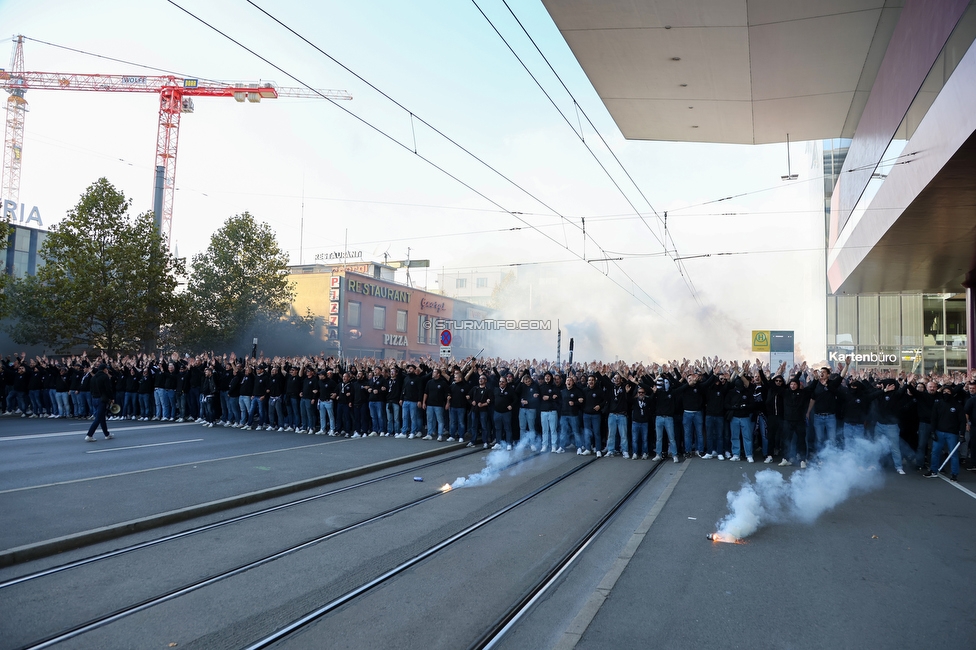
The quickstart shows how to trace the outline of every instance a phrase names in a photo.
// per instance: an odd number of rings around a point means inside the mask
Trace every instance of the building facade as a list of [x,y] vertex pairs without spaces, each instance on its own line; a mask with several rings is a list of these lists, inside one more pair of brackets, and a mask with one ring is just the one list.
[[4,269],[7,274],[17,278],[35,275],[39,267],[43,262],[38,254],[47,236],[47,231],[11,223],[4,257]]
[[[295,283],[296,295],[292,308],[296,315],[310,314],[316,317],[318,333],[328,354],[346,357],[371,357],[379,359],[413,360],[428,356],[438,358],[442,352],[441,339],[446,321],[483,322],[491,314],[483,306],[396,283],[381,264],[365,263],[330,266],[322,265],[291,267],[290,280]],[[451,357],[461,358],[486,352],[490,345],[491,329],[465,329],[451,333]]]

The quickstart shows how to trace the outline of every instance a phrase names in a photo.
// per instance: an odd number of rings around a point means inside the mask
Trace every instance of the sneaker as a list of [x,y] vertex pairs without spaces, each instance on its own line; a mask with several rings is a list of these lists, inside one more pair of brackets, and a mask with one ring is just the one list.
[[707,453],[703,455],[700,457],[703,459],[710,459],[714,458],[714,455],[710,453]]
[[422,437],[422,440],[433,440],[433,437],[430,435],[426,435]]
[[394,435],[395,440],[396,439],[403,439],[407,437],[406,435],[401,433],[398,433]]
[[508,444],[506,448],[507,451],[512,451],[512,447],[513,448],[511,444]]
[[715,456],[717,460],[722,461],[726,460],[725,456],[721,454],[716,454],[716,456]]
[[628,452],[623,452],[622,456],[624,460],[625,459],[630,459],[630,456]]
[[725,452],[724,455],[726,459],[731,459],[730,452]]
[[357,439],[365,436],[362,436],[359,432],[355,432],[352,436],[352,438]]
[[439,435],[436,439],[436,441],[440,442],[444,442],[445,440],[445,438],[441,435]]
[[563,447],[559,447],[555,449],[554,448],[553,453],[557,453],[562,454],[560,453],[565,453],[565,449]]
[[734,462],[738,462],[741,460],[739,456],[738,455],[734,455],[729,459]]
[[87,435],[86,436],[84,439],[86,442],[95,442],[95,438],[93,436]]
[[966,468],[967,472],[968,471],[976,472],[976,465],[971,465]]
[[603,455],[601,451],[597,451],[595,454],[596,458],[601,458]]
[[493,450],[499,450],[503,447],[502,446],[501,444],[496,442],[491,448]]
[[747,462],[749,463],[753,463],[754,461],[753,457],[751,456],[747,456]]
[[906,474],[903,468],[897,468],[896,471],[899,475],[904,475]]
[[484,443],[483,445],[483,449],[485,450],[489,449],[489,445],[488,443]]
[[[544,446],[539,449],[539,451],[542,453],[548,453],[549,449],[549,448]],[[535,450],[535,448],[532,449]]]
[[771,456],[767,456],[764,461],[765,464],[769,464],[773,461],[773,457]]
[[657,454],[650,460],[655,461],[660,461],[662,460],[662,456],[659,454]]
[[954,482],[958,482],[958,475],[956,474],[952,474],[950,477],[950,481]]
[[582,455],[582,450],[581,448],[577,448],[576,453],[576,455]]
[[415,437],[413,433],[412,433],[407,436],[408,439],[413,439]]
[[591,451],[587,449],[583,449],[580,453],[581,456],[587,456],[591,454]]
[[939,476],[938,472],[932,471],[931,470],[927,473],[923,474],[923,477],[928,478],[936,478]]
[[457,441],[455,437],[451,436],[449,436],[446,440],[447,442],[451,442],[452,443]]
[[[379,436],[378,432],[373,431],[375,432],[370,432],[368,437],[377,437]],[[364,433],[364,437],[366,437],[365,435]]]
[[469,441],[466,445],[466,448],[473,448],[475,445],[475,443]]
[[113,435],[110,433],[106,434],[105,434],[104,438],[107,440],[114,439],[114,435]]
[[806,469],[807,465],[806,461],[805,460],[800,462],[800,468],[802,469]]
[[646,453],[641,456],[641,460],[648,460],[648,453],[647,455]]
[[784,458],[781,461],[778,465],[782,467],[789,466],[791,465],[791,462]]
[[673,457],[673,462],[675,463],[679,463],[680,461],[677,455],[676,455],[674,456]]

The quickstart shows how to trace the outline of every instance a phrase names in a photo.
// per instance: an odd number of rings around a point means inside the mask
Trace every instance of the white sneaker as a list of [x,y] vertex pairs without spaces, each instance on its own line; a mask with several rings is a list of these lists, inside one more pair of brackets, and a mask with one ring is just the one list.
[[747,462],[749,463],[753,463],[754,461],[753,457],[751,456],[747,456]]
[[[369,432],[369,437],[377,437],[380,435],[376,432],[371,432],[370,434]],[[365,433],[364,436],[365,438]]]
[[899,468],[895,471],[900,475],[905,475],[905,473],[904,469],[900,468]]
[[625,459],[630,459],[630,456],[628,452],[623,452],[622,456],[624,460]]
[[772,456],[767,456],[764,461],[765,464],[768,464],[772,462],[773,460]]
[[489,447],[488,443],[484,443],[482,448],[486,450],[490,448]]
[[591,454],[591,451],[587,449],[583,449],[580,455],[585,456],[587,456]]
[[722,461],[726,460],[725,456],[721,454],[717,454],[716,457],[717,460]]
[[452,436],[451,436],[446,439],[447,442],[453,442],[451,443],[458,441]]
[[733,462],[738,462],[741,460],[739,456],[738,455],[734,455],[729,459]]
[[433,440],[433,437],[430,435],[426,435],[422,437],[422,440]]
[[641,456],[641,460],[648,460],[648,453],[647,455],[646,453]]
[[656,454],[651,460],[655,461],[659,461],[662,460],[662,456],[660,454]]
[[549,448],[544,446],[542,447],[541,447],[539,451],[542,453],[547,453],[549,452]]
[[577,448],[576,453],[578,455],[582,455],[582,450],[581,448]]
[[596,458],[601,458],[602,456],[602,452],[597,450],[595,454]]
[[83,439],[87,442],[95,442],[95,438],[93,436],[89,436],[85,435],[87,436]]
[[802,469],[806,469],[807,465],[806,461],[801,461],[800,464],[800,468]]
[[679,463],[680,461],[677,455],[672,456],[674,464],[675,463]]
[[508,451],[512,451],[512,447],[513,448],[511,444],[509,444],[506,446],[506,450]]
[[565,453],[565,449],[561,447],[560,447],[553,450],[553,453]]
[[436,441],[440,442],[444,442],[445,438],[441,435],[439,435],[436,439]]
[[781,460],[781,462],[777,465],[782,467],[791,465],[791,462],[785,458]]

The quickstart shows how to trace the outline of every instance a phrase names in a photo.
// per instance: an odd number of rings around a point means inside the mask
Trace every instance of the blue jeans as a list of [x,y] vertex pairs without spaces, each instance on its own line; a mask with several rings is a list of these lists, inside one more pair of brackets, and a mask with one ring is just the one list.
[[720,416],[705,416],[705,424],[707,432],[708,443],[707,447],[708,453],[712,453],[718,455],[722,455],[724,450],[723,430],[725,422],[724,418]]
[[58,406],[58,413],[59,417],[65,418],[70,415],[69,393],[65,391],[55,393]]
[[600,441],[601,416],[598,414],[584,414],[583,413],[584,448],[594,452]]
[[[875,432],[878,437],[887,440],[892,459],[896,470],[904,469],[900,447],[900,429],[898,424],[887,424],[877,423],[875,426]],[[845,424],[845,438],[846,436],[846,426]]]
[[695,450],[701,454],[706,453],[706,447],[704,438],[703,423],[703,413],[700,411],[689,411],[685,410],[682,417],[684,433],[684,448],[686,453],[690,453]]
[[512,420],[511,412],[507,411],[499,412],[495,411],[493,414],[496,442],[511,445],[513,437]]
[[[843,434],[845,442],[852,441],[855,439],[865,439],[865,428],[863,424],[860,424],[844,422],[843,429]],[[885,426],[883,425],[876,425],[876,434],[880,435],[880,430],[877,426]]]
[[542,411],[540,414],[541,422],[542,448],[550,447],[554,449],[558,447],[565,447],[559,439],[558,418],[558,413],[554,410],[550,411]]
[[239,396],[228,396],[227,411],[225,419],[228,424],[235,424],[239,422],[240,418]]
[[242,395],[238,397],[238,401],[240,412],[240,419],[238,424],[245,425],[247,422],[250,415],[251,409],[252,396]]
[[33,415],[38,416],[43,412],[43,403],[41,397],[41,389],[33,389],[28,392],[31,404],[31,408]]
[[616,452],[616,440],[619,434],[621,449],[622,452],[629,453],[629,440],[626,427],[627,419],[625,414],[610,413],[608,417],[608,435],[607,450],[608,454]]
[[[957,433],[952,433],[936,430],[936,438],[933,443],[930,461],[930,467],[931,471],[938,471],[940,463],[942,449],[945,445],[947,453],[951,453],[958,442],[959,437]],[[951,476],[958,476],[960,466],[959,459],[959,453],[954,453],[951,458],[950,465]]]
[[336,421],[335,417],[334,404],[331,399],[321,399],[318,403],[320,429],[327,432],[336,430]]
[[124,395],[124,406],[122,414],[124,416],[128,416],[135,417],[137,414],[137,394],[133,392],[126,392]]
[[276,428],[282,428],[286,427],[284,413],[284,397],[280,396],[274,396],[269,398],[268,411],[268,424]]
[[821,414],[813,413],[813,419],[816,449],[811,451],[815,453],[823,449],[828,443],[832,444],[836,444],[837,435],[836,426],[836,416],[833,414]]
[[932,430],[932,426],[930,422],[920,422],[918,428],[918,442],[915,456],[915,460],[917,467],[922,468],[924,465],[925,455],[931,436]]
[[486,410],[479,412],[473,412],[472,415],[476,424],[471,430],[471,442],[479,441],[483,444],[488,444],[492,438],[492,429],[491,425],[492,415],[490,411]]
[[138,393],[139,409],[139,416],[145,418],[153,418],[152,403],[152,396],[148,393]]
[[419,416],[417,403],[412,401],[404,401],[402,405],[402,412],[403,422],[401,432],[403,434],[416,434],[421,432],[421,424]]
[[662,434],[666,433],[671,453],[677,458],[678,452],[677,439],[675,439],[674,426],[674,420],[672,416],[659,416],[656,417],[655,427],[656,435],[656,444],[655,451],[658,456],[663,455],[663,441],[664,437]]
[[163,419],[174,419],[175,389],[163,389],[162,399]]
[[566,448],[570,442],[570,435],[572,435],[572,443],[579,449],[585,448],[585,444],[582,431],[581,416],[564,415],[559,418],[561,433],[559,447]]
[[459,441],[464,439],[465,433],[465,420],[467,412],[465,408],[457,408],[453,407],[449,409],[449,416],[450,426],[449,430],[450,436],[458,439]]
[[648,442],[649,432],[649,423],[632,422],[631,427],[631,443],[634,456],[638,455],[638,453],[649,454]]
[[[266,421],[266,404],[265,400],[258,398],[252,398],[247,420],[249,426],[262,426]],[[256,414],[258,418],[254,418]]]
[[538,409],[523,408],[519,410],[518,418],[519,426],[520,440],[534,446],[538,444],[535,426],[535,420]]
[[426,407],[427,415],[427,434],[431,436],[435,436],[439,437],[445,434],[445,406],[433,406],[429,405]]
[[100,426],[105,436],[109,436],[106,420],[106,411],[109,403],[101,399],[96,401],[96,405],[94,417],[87,434],[89,437],[93,436],[99,426]]
[[386,405],[386,432],[392,434],[400,433],[402,424],[401,417],[401,405],[397,402],[388,402]]
[[750,417],[733,417],[731,421],[732,451],[732,456],[740,456],[740,435],[745,448],[745,455],[750,458],[753,454],[753,424]]
[[299,427],[304,430],[314,430],[315,422],[314,408],[312,404],[312,400],[308,398],[302,398],[300,401],[300,412],[301,414]]
[[[385,402],[377,401],[369,401],[369,409],[372,426],[369,432],[384,433],[386,428],[385,417]],[[322,428],[325,429],[325,420],[322,418]]]

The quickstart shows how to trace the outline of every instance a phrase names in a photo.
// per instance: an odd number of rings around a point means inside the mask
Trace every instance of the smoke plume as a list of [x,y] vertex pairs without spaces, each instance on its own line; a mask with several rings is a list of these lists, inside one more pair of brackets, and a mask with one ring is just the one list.
[[882,485],[881,459],[888,451],[887,440],[871,441],[858,439],[848,442],[844,450],[829,446],[818,455],[818,461],[810,463],[808,469],[794,472],[787,480],[779,471],[768,469],[758,472],[753,483],[747,477],[739,491],[726,494],[730,513],[717,524],[718,532],[738,538],[747,537],[764,525],[791,522],[813,523],[822,514],[832,509],[853,495],[877,489]]
[[[479,472],[465,477],[458,477],[451,485],[452,489],[464,487],[478,487],[492,482],[500,477],[507,470],[515,471],[514,468],[519,466],[517,462],[531,452],[529,440],[521,440],[514,445],[512,451],[508,451],[504,448],[497,450],[490,451],[486,458],[486,467]],[[536,445],[540,444],[540,440],[536,440]]]

